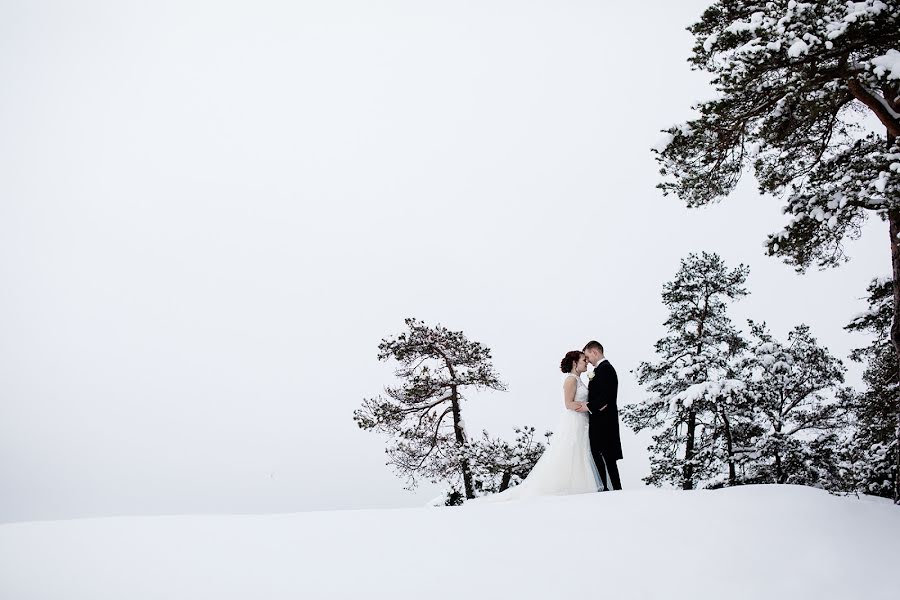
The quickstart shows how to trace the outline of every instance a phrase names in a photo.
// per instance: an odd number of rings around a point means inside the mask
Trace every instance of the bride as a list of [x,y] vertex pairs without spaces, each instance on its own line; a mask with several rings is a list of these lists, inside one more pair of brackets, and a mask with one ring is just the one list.
[[591,453],[588,434],[589,422],[589,411],[587,405],[588,389],[579,376],[587,370],[587,361],[583,352],[571,351],[561,360],[561,369],[565,376],[563,384],[563,396],[565,408],[549,445],[527,477],[522,483],[500,493],[476,499],[475,502],[502,501],[548,495],[578,494],[598,491],[602,485],[599,474]]

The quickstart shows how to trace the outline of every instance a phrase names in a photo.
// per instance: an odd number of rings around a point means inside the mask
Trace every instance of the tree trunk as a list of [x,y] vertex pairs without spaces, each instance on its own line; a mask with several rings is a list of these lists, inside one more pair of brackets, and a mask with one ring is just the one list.
[[685,455],[685,462],[683,470],[683,484],[682,486],[684,490],[689,490],[693,489],[693,459],[695,438],[696,418],[695,410],[692,406],[689,410],[687,425],[687,433]]
[[[689,410],[687,425],[685,455],[685,463],[683,469],[683,479],[682,488],[685,490],[693,489],[694,485],[693,481],[694,471],[693,463],[695,440],[696,418],[696,412],[692,404]],[[698,357],[702,354],[705,320],[708,314],[709,300],[709,295],[703,297],[703,309],[697,323],[697,329],[698,345],[696,353]]]
[[895,457],[896,459],[894,467],[894,492],[893,497],[894,503],[900,505],[900,410],[897,410],[897,417],[896,440]]
[[[458,446],[462,449],[466,442],[465,436],[461,425],[461,412],[458,392],[456,386],[452,386],[451,397],[451,402],[455,435]],[[467,458],[461,458],[460,467],[462,473],[466,498],[471,499],[475,498],[470,467]]]
[[[852,95],[859,101],[868,107],[886,128],[889,142],[896,137],[900,137],[900,121],[871,91],[867,89],[855,78],[848,79],[848,88]],[[891,94],[889,93],[884,99],[890,104],[892,104]]]
[[774,452],[775,458],[775,479],[777,484],[784,484],[784,477],[780,451],[776,448]]
[[784,480],[780,453],[777,449],[775,452],[775,478],[777,484],[783,484]]
[[512,471],[507,469],[503,474],[500,485],[499,492],[502,492],[508,488],[511,480]]
[[[890,152],[900,135],[900,120],[895,115],[900,106],[897,100],[898,87],[893,85],[886,86],[883,97],[887,105],[882,104],[870,91],[865,89],[854,77],[848,81],[848,88],[855,98],[867,106],[879,119],[886,128],[886,151]],[[900,209],[896,208],[888,211],[892,267],[894,310],[891,331],[891,339],[899,362],[900,360],[900,238]],[[893,479],[893,502],[900,505],[900,411],[898,411],[896,434],[896,452]],[[895,398],[895,402],[900,403],[900,398]]]
[[733,448],[733,441],[732,434],[726,412],[723,407],[721,411],[725,433],[727,456],[728,454],[729,476],[729,485],[733,487],[736,485],[736,471]]
[[[900,363],[900,209],[894,209],[888,211],[892,263],[893,293],[893,320],[891,328],[891,340]],[[896,504],[900,504],[900,411],[898,411],[896,436],[897,446],[895,450],[896,457],[893,478],[893,499]],[[895,398],[895,403],[900,403],[900,398]],[[889,144],[893,141],[889,138]]]

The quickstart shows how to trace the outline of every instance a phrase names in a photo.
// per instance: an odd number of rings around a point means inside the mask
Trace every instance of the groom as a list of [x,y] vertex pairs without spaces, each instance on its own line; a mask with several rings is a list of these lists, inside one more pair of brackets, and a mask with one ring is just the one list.
[[591,413],[589,424],[589,437],[592,454],[603,484],[604,492],[609,490],[605,473],[608,472],[613,490],[622,490],[616,461],[623,458],[619,432],[618,414],[616,401],[618,381],[616,371],[605,357],[603,347],[598,341],[589,341],[582,350],[595,369],[590,375],[588,405]]

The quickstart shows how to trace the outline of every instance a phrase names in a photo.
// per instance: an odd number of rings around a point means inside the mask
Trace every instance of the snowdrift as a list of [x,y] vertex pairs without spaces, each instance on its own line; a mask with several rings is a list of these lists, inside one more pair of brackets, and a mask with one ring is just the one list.
[[900,561],[900,508],[882,500],[833,497],[819,490],[785,486],[750,486],[716,491],[639,490],[461,507],[329,512],[265,515],[121,517],[0,525],[0,598],[15,600],[66,600],[378,598],[391,599],[485,598],[544,599],[570,598],[615,599],[798,599],[896,598],[896,569]]

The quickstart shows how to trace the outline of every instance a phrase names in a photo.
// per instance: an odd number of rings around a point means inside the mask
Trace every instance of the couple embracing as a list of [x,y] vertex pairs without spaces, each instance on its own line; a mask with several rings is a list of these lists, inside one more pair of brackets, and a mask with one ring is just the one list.
[[[604,355],[603,345],[592,340],[580,351],[569,351],[561,361],[561,370],[565,375],[563,385],[564,412],[547,449],[522,483],[501,493],[477,499],[483,501],[498,501],[548,495],[576,494],[599,491],[620,490],[621,485],[616,461],[622,458],[617,405],[618,381],[616,371]],[[594,368],[588,374],[589,384],[585,384],[581,377],[588,369],[588,363]]]

